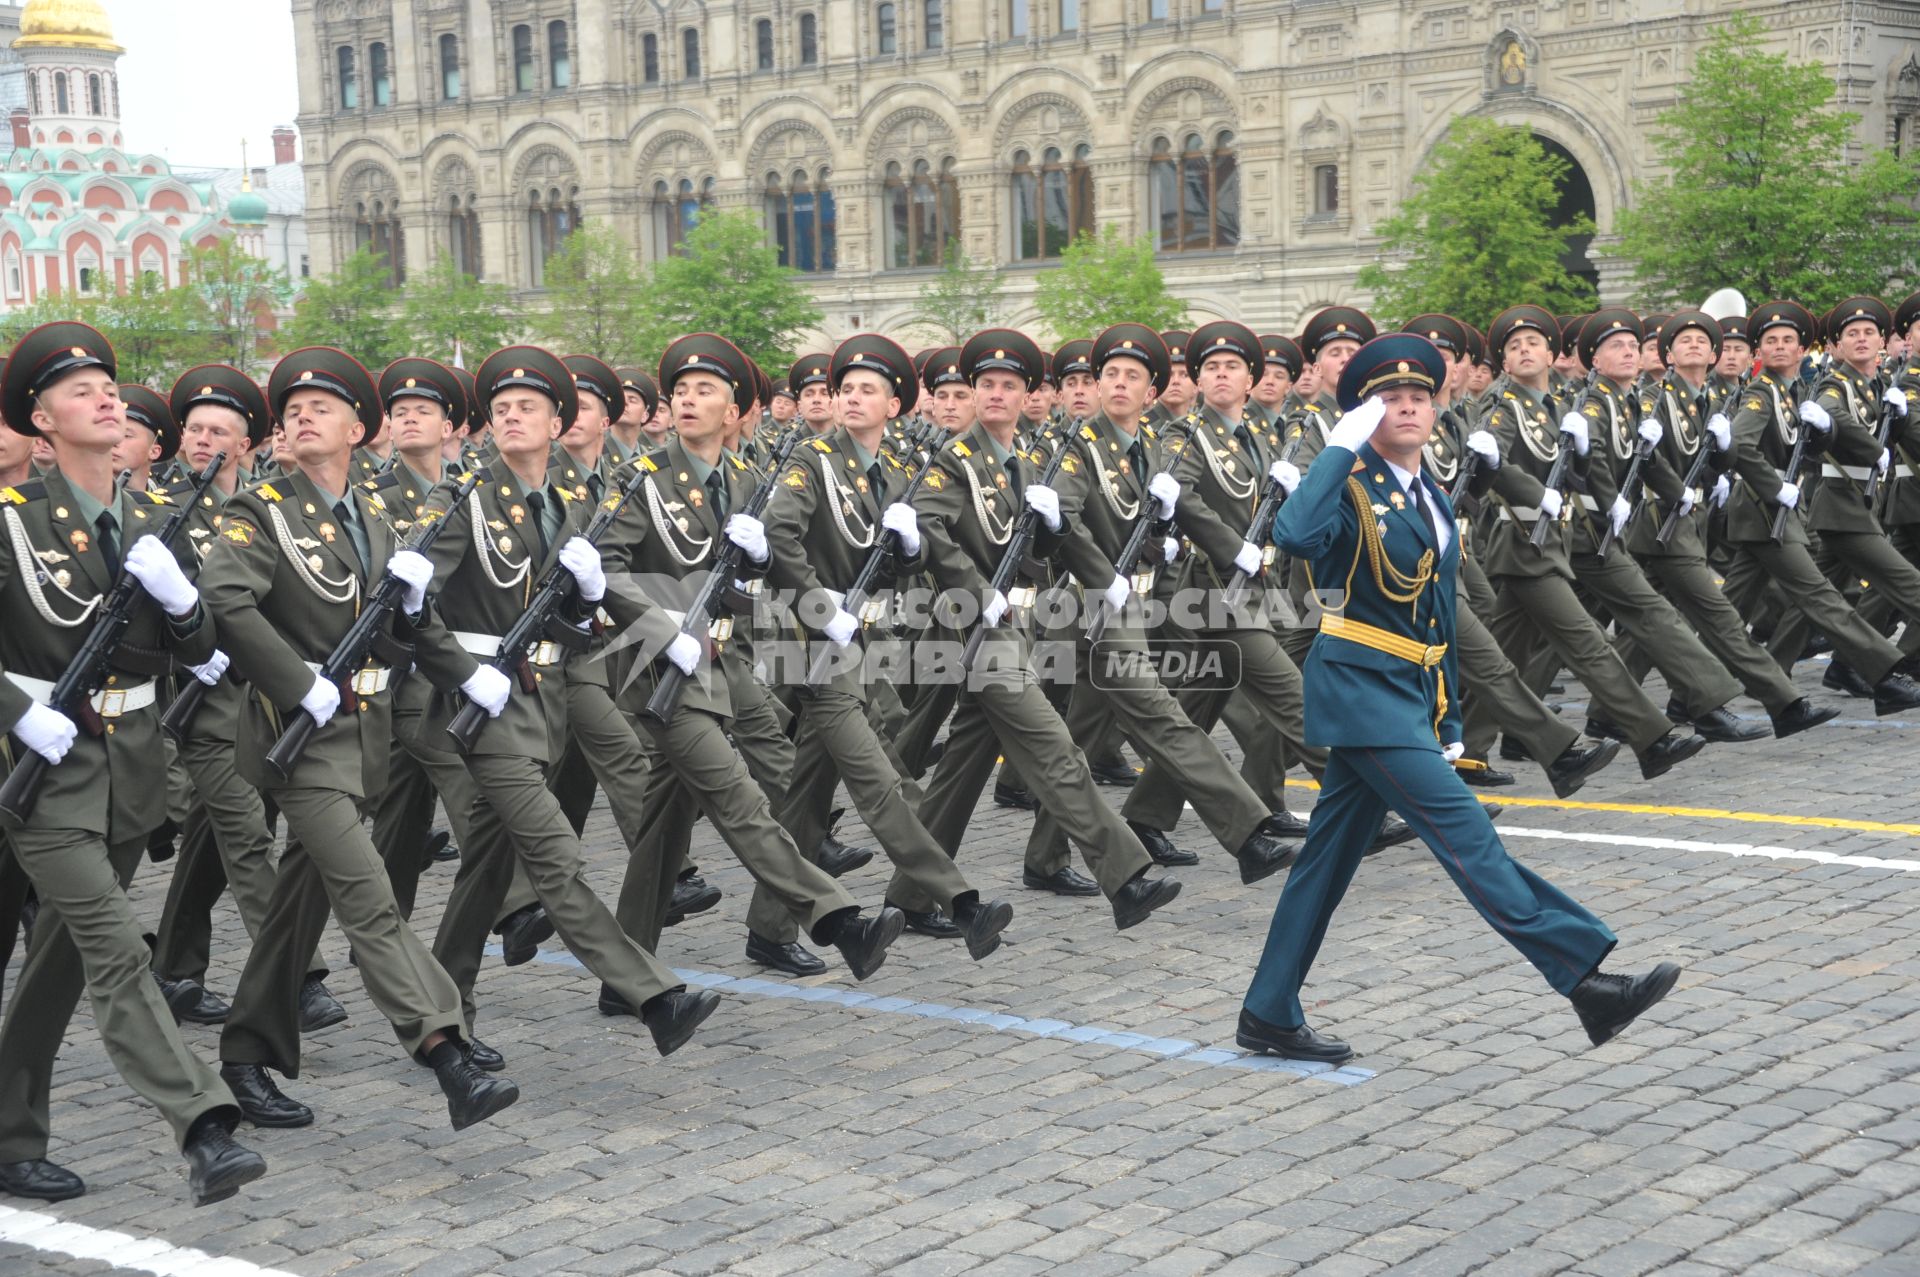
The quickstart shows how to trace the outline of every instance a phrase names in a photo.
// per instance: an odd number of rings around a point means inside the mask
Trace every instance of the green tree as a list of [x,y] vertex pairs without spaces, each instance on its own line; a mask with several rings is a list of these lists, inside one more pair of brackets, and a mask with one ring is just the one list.
[[724,335],[766,368],[783,367],[792,360],[797,337],[824,320],[798,272],[780,265],[759,218],[751,212],[703,214],[685,237],[678,254],[652,264],[646,289],[647,308],[651,314],[649,351],[680,333],[705,331]]
[[920,289],[916,306],[906,322],[934,335],[940,344],[959,344],[975,332],[1002,322],[1002,273],[990,263],[974,261],[955,238],[947,241],[944,261],[939,273]]
[[1799,299],[1819,312],[1845,295],[1882,292],[1892,280],[1913,275],[1920,236],[1912,200],[1920,190],[1920,154],[1903,158],[1884,148],[1851,149],[1859,114],[1833,108],[1835,84],[1828,68],[1762,50],[1767,28],[1741,12],[1717,29],[1682,82],[1676,102],[1660,114],[1652,141],[1668,175],[1638,184],[1635,206],[1619,218],[1619,255],[1631,263],[1638,295],[1646,304],[1694,304],[1721,287],[1737,287],[1753,306],[1780,296]]
[[1126,239],[1109,223],[1097,237],[1085,231],[1063,250],[1057,266],[1040,274],[1034,300],[1041,317],[1060,341],[1093,336],[1117,322],[1137,322],[1162,331],[1184,321],[1186,304],[1168,291],[1164,277],[1155,262],[1150,238]]
[[44,324],[64,320],[77,320],[95,324],[94,308],[98,303],[91,299],[73,297],[65,293],[57,295],[43,295],[29,305],[5,312],[0,318],[0,345],[9,350],[28,332]]
[[1396,324],[1420,313],[1444,312],[1483,329],[1498,312],[1514,304],[1534,303],[1556,313],[1584,312],[1595,306],[1594,288],[1561,265],[1571,239],[1595,232],[1590,218],[1556,226],[1553,217],[1569,163],[1550,153],[1524,128],[1503,125],[1482,116],[1456,119],[1396,213],[1377,227],[1384,254],[1361,270],[1356,282],[1372,293],[1375,314]]
[[251,376],[256,374],[263,331],[270,331],[274,313],[286,305],[294,291],[284,272],[242,251],[231,238],[221,238],[209,246],[190,248],[187,261],[188,286],[201,297],[210,340],[206,360],[228,363]]
[[457,344],[465,364],[473,366],[491,352],[509,343],[520,323],[511,308],[508,290],[503,285],[479,281],[460,269],[448,254],[440,253],[426,270],[410,275],[402,295],[400,326],[410,353],[451,364]]
[[317,345],[332,346],[348,352],[375,373],[393,359],[406,354],[406,338],[394,300],[391,273],[383,255],[364,247],[343,261],[334,273],[309,279],[302,296],[294,303],[293,318],[284,331],[281,344],[288,350]]
[[122,382],[142,382],[163,389],[171,385],[171,379],[188,366],[216,359],[222,348],[205,296],[193,286],[168,287],[159,276],[142,272],[125,293],[105,297],[89,307],[89,319],[112,341],[118,361],[117,375]]
[[617,366],[641,359],[649,341],[650,314],[644,304],[646,278],[631,247],[612,226],[602,223],[585,223],[566,238],[560,250],[545,263],[544,279],[550,308],[531,319],[537,339],[559,354],[590,354]]

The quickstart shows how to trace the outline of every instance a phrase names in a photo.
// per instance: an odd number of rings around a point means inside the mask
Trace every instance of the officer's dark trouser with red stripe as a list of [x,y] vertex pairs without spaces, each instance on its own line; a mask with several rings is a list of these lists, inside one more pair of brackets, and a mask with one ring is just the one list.
[[1467,900],[1494,929],[1536,967],[1555,990],[1565,995],[1599,964],[1616,943],[1613,933],[1589,911],[1516,861],[1505,849],[1483,808],[1436,747],[1332,748],[1308,835],[1279,900],[1264,951],[1245,1000],[1246,1009],[1270,1024],[1292,1029],[1305,1021],[1298,993],[1324,940],[1330,920],[1389,808],[1403,818],[1425,842]]

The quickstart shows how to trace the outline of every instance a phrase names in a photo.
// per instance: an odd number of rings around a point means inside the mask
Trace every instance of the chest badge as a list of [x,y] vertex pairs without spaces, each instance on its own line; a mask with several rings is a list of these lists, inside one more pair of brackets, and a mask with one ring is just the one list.
[[90,539],[86,531],[82,529],[74,529],[70,534],[69,538],[70,542],[78,552],[84,553],[88,550]]

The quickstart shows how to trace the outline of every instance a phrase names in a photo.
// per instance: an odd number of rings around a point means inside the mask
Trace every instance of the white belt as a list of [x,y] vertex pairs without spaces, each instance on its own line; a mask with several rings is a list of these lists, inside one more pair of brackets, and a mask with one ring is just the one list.
[[[499,655],[502,637],[473,632],[453,631],[452,636],[462,649],[476,657],[484,659]],[[565,654],[559,644],[549,640],[542,640],[532,645],[527,652],[526,658],[528,665],[544,667],[559,664]]]
[[[156,698],[156,684],[152,679],[144,682],[124,687],[109,687],[93,694],[89,701],[96,714],[103,719],[110,719],[153,706]],[[28,694],[35,703],[44,706],[49,705],[55,683],[9,672],[5,677]]]
[[1875,466],[1846,466],[1824,461],[1821,470],[1822,478],[1845,478],[1858,482],[1867,482],[1875,472]]
[[1589,512],[1598,512],[1599,508],[1596,499],[1586,493],[1576,494],[1581,508]]
[[[354,672],[350,680],[350,688],[357,696],[370,696],[386,691],[390,684],[392,670],[383,666],[370,665]],[[322,672],[321,665],[311,662],[304,662],[311,671],[318,675]]]
[[1538,508],[1529,507],[1507,506],[1496,506],[1501,521],[1522,521],[1529,522],[1537,520],[1541,513]]

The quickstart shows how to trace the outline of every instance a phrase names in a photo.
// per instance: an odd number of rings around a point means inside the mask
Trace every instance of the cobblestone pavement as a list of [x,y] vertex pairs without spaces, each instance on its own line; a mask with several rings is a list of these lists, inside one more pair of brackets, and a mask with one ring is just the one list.
[[[724,1004],[685,1050],[661,1062],[637,1023],[595,1013],[596,983],[551,943],[539,963],[482,971],[483,1038],[505,1051],[524,1098],[498,1120],[455,1136],[429,1073],[402,1061],[331,931],[323,945],[351,1022],[310,1039],[307,1073],[286,1088],[320,1112],[311,1130],[245,1132],[271,1173],[229,1203],[194,1211],[162,1126],[115,1078],[83,1010],[57,1076],[54,1157],[87,1177],[89,1196],[54,1206],[0,1199],[86,1228],[39,1228],[40,1248],[0,1240],[0,1273],[120,1271],[56,1251],[138,1257],[96,1229],[299,1274],[839,1273],[1276,1273],[1909,1274],[1920,1272],[1920,1049],[1916,910],[1920,910],[1920,798],[1906,777],[1920,722],[1878,722],[1855,700],[1841,722],[1788,743],[1720,746],[1651,785],[1623,760],[1563,805],[1526,764],[1501,823],[1515,852],[1602,915],[1621,936],[1618,970],[1673,958],[1687,967],[1676,993],[1617,1042],[1591,1050],[1569,1008],[1470,911],[1423,849],[1395,848],[1362,867],[1307,991],[1310,1017],[1363,1052],[1339,1076],[1252,1066],[1232,1045],[1233,1020],[1280,882],[1246,888],[1191,816],[1178,832],[1203,857],[1174,906],[1119,934],[1101,902],[1040,896],[1017,886],[1027,816],[984,804],[963,857],[970,874],[1019,910],[1006,947],[978,965],[956,944],[907,935],[877,976],[856,989],[837,958],[817,981],[762,980],[742,953],[746,875],[702,826],[698,860],[727,896],[720,908],[666,934],[668,960],[720,988]],[[612,898],[621,864],[602,807],[589,829],[595,886]],[[231,993],[244,934],[223,904],[213,988]],[[430,935],[453,875],[429,870],[417,919]],[[848,879],[863,903],[879,903],[882,860]],[[166,871],[147,870],[137,903],[157,917]],[[33,1221],[0,1209],[0,1238],[29,1236]],[[211,1056],[214,1031],[188,1027],[188,1041]],[[1799,673],[1817,700],[1818,666]]]

